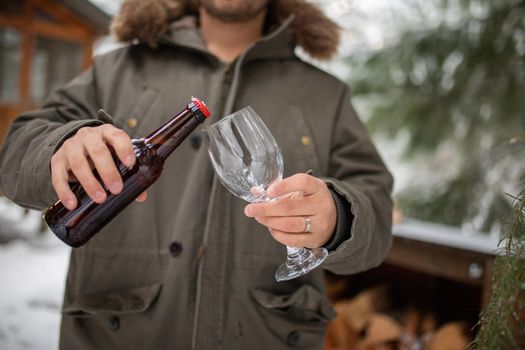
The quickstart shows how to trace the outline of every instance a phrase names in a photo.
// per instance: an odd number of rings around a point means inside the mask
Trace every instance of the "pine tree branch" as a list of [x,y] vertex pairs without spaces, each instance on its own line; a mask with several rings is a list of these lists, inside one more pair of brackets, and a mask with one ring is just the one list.
[[481,313],[478,325],[480,329],[474,341],[470,344],[469,349],[473,350],[482,349],[504,349],[508,348],[519,349],[525,347],[525,320],[523,316],[525,311],[525,195],[525,190],[515,197],[512,215],[501,234],[501,238],[505,243],[505,248],[495,260],[493,272],[493,290],[491,300]]

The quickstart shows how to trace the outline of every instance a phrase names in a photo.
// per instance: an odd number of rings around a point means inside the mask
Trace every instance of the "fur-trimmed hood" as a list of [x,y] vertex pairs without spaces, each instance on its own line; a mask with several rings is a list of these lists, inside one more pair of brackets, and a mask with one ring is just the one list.
[[[304,0],[270,0],[267,21],[267,27],[273,27],[279,25],[291,15],[295,15],[295,19],[291,25],[295,44],[303,48],[305,52],[316,59],[329,59],[336,53],[340,38],[340,28],[331,20],[316,6]],[[113,21],[111,29],[118,41],[127,42],[135,40],[155,47],[159,40],[169,29],[169,24],[182,16],[190,14],[197,14],[195,0],[125,0],[118,15]]]

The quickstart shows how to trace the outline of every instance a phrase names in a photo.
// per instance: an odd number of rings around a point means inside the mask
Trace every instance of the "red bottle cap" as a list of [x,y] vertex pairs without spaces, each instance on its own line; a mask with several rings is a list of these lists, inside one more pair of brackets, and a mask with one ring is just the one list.
[[211,115],[211,114],[204,102],[197,98],[193,97],[192,96],[192,101],[202,114],[207,118]]

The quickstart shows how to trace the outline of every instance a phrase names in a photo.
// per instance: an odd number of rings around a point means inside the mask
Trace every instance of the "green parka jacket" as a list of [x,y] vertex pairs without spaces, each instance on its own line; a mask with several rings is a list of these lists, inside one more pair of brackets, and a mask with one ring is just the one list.
[[[294,55],[294,43],[289,20],[250,48],[231,65],[225,65],[207,51],[197,28],[179,28],[166,35],[156,49],[140,44],[126,46],[96,58],[91,68],[53,95],[40,110],[21,115],[13,124],[0,154],[0,186],[5,195],[22,206],[41,209],[53,203],[57,198],[50,180],[50,159],[62,141],[82,127],[112,122],[134,137],[145,136],[186,105],[191,96],[203,98],[216,119],[249,104],[260,114],[282,148],[286,176],[310,170],[350,203],[354,221],[347,229],[349,238],[332,251],[322,267],[298,279],[277,283],[274,278],[275,268],[285,260],[286,248],[275,241],[264,227],[243,215],[244,202],[228,193],[214,176],[205,146],[195,132],[167,161],[161,178],[150,189],[146,203],[133,203],[85,246],[72,251],[63,306],[60,344],[62,349],[259,349],[322,349],[324,326],[335,315],[324,295],[323,268],[338,274],[351,274],[374,267],[381,263],[389,247],[391,226],[391,177],[352,108],[348,86]],[[97,111],[103,107],[114,119],[97,119]]]

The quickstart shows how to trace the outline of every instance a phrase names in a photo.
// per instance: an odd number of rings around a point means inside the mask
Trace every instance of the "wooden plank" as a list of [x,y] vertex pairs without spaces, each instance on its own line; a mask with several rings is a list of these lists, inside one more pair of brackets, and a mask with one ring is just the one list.
[[91,23],[80,18],[64,7],[54,1],[46,0],[28,0],[43,11],[47,12],[65,24],[69,26],[74,26],[88,29],[93,32],[99,31],[97,27],[96,29]]
[[[483,286],[484,281],[486,261],[492,260],[492,257],[483,254],[464,251],[458,249],[447,247],[396,237],[393,245],[389,253],[386,258],[385,262],[391,265],[430,275],[449,279],[476,286]],[[481,272],[479,276],[472,272],[479,267]]]
[[90,31],[80,27],[59,25],[51,22],[37,19],[33,19],[29,21],[24,20],[7,18],[0,16],[0,27],[9,27],[14,28],[22,32],[31,32],[37,35],[44,36],[67,41],[83,41],[92,37],[92,35]]
[[483,308],[488,304],[490,300],[492,295],[493,277],[493,271],[494,259],[491,259],[486,261],[485,266],[485,273],[482,290],[482,296],[481,294],[482,300],[482,308]]
[[94,37],[90,37],[85,40],[83,45],[84,51],[83,69],[87,68],[91,65],[92,61],[93,51],[94,41]]
[[12,18],[4,15],[0,13],[0,27],[11,27],[19,29],[24,27],[27,26],[27,22],[24,26],[24,19],[16,18]]
[[82,28],[74,26],[63,26],[40,20],[34,20],[31,26],[31,30],[35,33],[41,36],[51,37],[69,41],[82,41],[86,40],[89,36],[89,32]]
[[[34,47],[35,35],[30,25],[22,31],[22,49],[19,76],[19,91],[20,101],[23,103],[31,100],[31,79],[32,67],[34,52]],[[34,16],[34,8],[31,3],[27,2],[24,7],[23,15],[21,20],[31,24],[31,20]]]
[[4,137],[7,132],[9,126],[14,118],[9,116],[8,113],[7,107],[0,106],[0,142],[3,142]]

